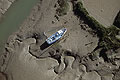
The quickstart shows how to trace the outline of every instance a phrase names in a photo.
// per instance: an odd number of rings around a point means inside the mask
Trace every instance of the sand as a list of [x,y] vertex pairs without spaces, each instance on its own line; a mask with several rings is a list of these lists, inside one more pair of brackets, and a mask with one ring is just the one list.
[[116,16],[120,9],[120,0],[82,0],[85,8],[86,8],[91,16],[92,16],[102,24],[106,26],[107,28],[107,26],[111,26],[113,23]]
[[[98,44],[99,40],[99,39],[92,29],[81,19],[74,15],[71,2],[67,2],[70,4],[70,8],[67,14],[67,15],[62,16],[60,17],[56,17],[56,10],[59,6],[58,5],[57,0],[41,0],[35,5],[27,19],[22,23],[20,29],[8,38],[7,44],[5,46],[5,52],[1,58],[0,69],[2,73],[3,71],[6,75],[7,73],[8,80],[113,80],[113,78],[120,79],[116,76],[119,75],[119,71],[115,76],[113,74],[114,70],[118,70],[120,65],[120,64],[114,65],[111,63],[105,62],[104,58],[100,56],[99,55],[101,49],[99,49],[95,50]],[[63,38],[61,40],[54,44],[48,47],[46,47],[45,40],[50,32],[50,34],[51,34],[55,32],[57,30],[61,29],[63,26],[67,28],[67,32]],[[120,50],[119,49],[115,56],[114,57],[120,55]],[[95,60],[94,57],[90,57],[94,52],[95,54]],[[45,48],[41,49],[42,44]],[[43,33],[46,32],[47,36]],[[116,62],[119,63],[119,60]]]

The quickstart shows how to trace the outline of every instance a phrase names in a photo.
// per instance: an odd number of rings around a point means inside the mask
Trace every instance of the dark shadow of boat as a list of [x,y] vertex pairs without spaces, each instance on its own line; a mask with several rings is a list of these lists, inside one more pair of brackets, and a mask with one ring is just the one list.
[[40,47],[41,50],[43,50],[49,47],[51,45],[49,44],[45,41]]
[[[47,38],[45,42],[40,46],[40,49],[43,50],[47,48],[51,45],[55,43],[61,39],[63,37],[67,30],[66,28],[63,28],[59,30],[51,36]],[[44,35],[46,35],[45,32]]]

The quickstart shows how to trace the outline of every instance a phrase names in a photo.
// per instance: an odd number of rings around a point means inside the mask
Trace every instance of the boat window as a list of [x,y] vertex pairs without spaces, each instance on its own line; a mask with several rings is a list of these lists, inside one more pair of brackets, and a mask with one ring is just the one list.
[[55,40],[55,37],[50,38],[53,40]]
[[61,37],[63,34],[64,33],[60,33]]
[[59,35],[58,31],[55,35],[55,37],[58,37]]
[[51,41],[51,39],[48,39],[48,41]]

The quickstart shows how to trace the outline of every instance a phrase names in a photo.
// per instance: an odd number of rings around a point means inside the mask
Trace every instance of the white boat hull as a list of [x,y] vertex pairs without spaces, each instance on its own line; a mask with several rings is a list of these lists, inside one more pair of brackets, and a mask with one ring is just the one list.
[[63,28],[61,29],[55,33],[51,36],[46,39],[46,42],[49,44],[51,44],[57,41],[64,36],[64,35],[67,31],[67,29],[65,28]]

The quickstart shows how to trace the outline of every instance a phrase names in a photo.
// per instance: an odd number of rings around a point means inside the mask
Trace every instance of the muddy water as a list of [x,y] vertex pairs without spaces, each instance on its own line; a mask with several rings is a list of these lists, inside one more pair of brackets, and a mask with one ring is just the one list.
[[0,53],[3,48],[4,46],[4,44],[6,41],[9,35],[16,31],[19,27],[20,25],[29,14],[32,8],[39,0],[16,0],[16,2],[12,4],[12,5],[8,10],[4,16],[3,20],[0,22]]

